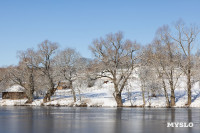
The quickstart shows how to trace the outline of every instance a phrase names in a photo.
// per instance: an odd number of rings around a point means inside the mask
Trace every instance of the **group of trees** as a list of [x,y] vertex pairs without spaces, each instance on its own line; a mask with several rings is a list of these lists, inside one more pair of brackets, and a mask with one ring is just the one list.
[[[198,51],[195,51],[195,49],[198,49],[197,36],[199,32],[198,27],[192,25],[189,27],[185,26],[183,22],[178,22],[175,24],[175,28],[170,29],[170,26],[165,25],[157,30],[156,36],[152,43],[147,46],[143,49],[144,53],[141,63],[142,63],[141,71],[148,66],[150,71],[154,71],[154,75],[155,73],[157,78],[156,78],[162,87],[166,98],[166,104],[169,108],[175,106],[175,90],[178,86],[178,82],[179,82],[181,77],[186,77],[187,81],[186,83],[187,87],[187,92],[188,100],[186,105],[190,105],[192,101],[191,92],[192,86],[195,82],[199,81],[198,76],[198,72],[199,68],[198,66],[199,62],[199,58]],[[147,79],[148,77],[140,75],[140,79],[144,77]],[[140,80],[143,82],[147,82],[149,80]],[[170,89],[170,94],[167,93]],[[170,95],[170,100],[169,96]]]
[[12,66],[5,68],[5,73],[6,77],[1,81],[6,80],[8,84],[12,85],[13,84],[18,84],[24,87],[25,88],[28,99],[27,103],[31,103],[34,99],[33,95],[35,91],[44,89],[46,92],[43,101],[46,102],[50,101],[51,97],[57,89],[56,86],[59,86],[60,81],[66,80],[69,81],[70,85],[70,89],[72,90],[74,98],[74,101],[76,101],[76,95],[73,86],[73,82],[77,79],[81,77],[82,76],[77,74],[82,72],[86,66],[88,62],[89,61],[83,61],[84,59],[77,53],[75,49],[68,48],[61,51],[58,50],[58,44],[47,40],[45,40],[45,41],[38,45],[38,50],[28,49],[26,51],[22,51],[18,52],[18,56],[20,60],[19,64],[16,66]]
[[[192,25],[187,28],[181,21],[175,25],[175,29],[165,25],[157,30],[154,40],[148,45],[143,46],[138,44],[136,41],[125,40],[122,32],[118,32],[114,34],[108,34],[103,38],[95,39],[89,48],[94,55],[94,59],[88,59],[84,58],[74,49],[68,48],[63,50],[59,50],[58,44],[47,40],[38,45],[38,50],[30,49],[23,51],[17,53],[20,60],[19,64],[16,66],[11,66],[0,70],[1,74],[0,84],[2,85],[18,84],[22,86],[26,89],[29,103],[33,102],[34,98],[33,95],[35,91],[42,89],[47,89],[43,101],[46,102],[50,101],[52,96],[56,90],[56,83],[59,87],[60,82],[64,80],[69,82],[69,88],[71,89],[74,100],[75,103],[76,99],[76,93],[75,89],[86,83],[90,84],[87,80],[91,81],[100,78],[106,78],[113,83],[113,95],[116,101],[118,107],[123,106],[122,97],[122,92],[130,83],[130,79],[134,80],[133,71],[137,73],[141,83],[141,88],[144,105],[145,105],[147,100],[149,102],[152,96],[156,96],[157,92],[161,92],[165,95],[166,101],[166,105],[169,107],[175,106],[175,89],[177,88],[180,77],[186,77],[187,81],[186,83],[187,87],[188,100],[187,105],[190,105],[192,100],[191,97],[192,85],[199,80],[197,73],[199,61],[199,51],[195,52],[194,48],[197,49],[195,46],[199,31],[197,27]],[[146,100],[145,94],[149,95]]]

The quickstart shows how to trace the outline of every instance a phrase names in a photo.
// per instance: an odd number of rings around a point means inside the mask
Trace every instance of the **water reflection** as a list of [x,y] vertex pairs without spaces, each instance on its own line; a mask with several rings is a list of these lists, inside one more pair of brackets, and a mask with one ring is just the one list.
[[[0,133],[48,133],[111,133],[145,133],[143,132],[154,133],[158,132],[167,133],[176,133],[183,132],[181,133],[194,132],[199,132],[200,128],[200,111],[197,109],[191,109],[187,108],[179,109],[156,109],[124,108],[84,108],[54,107],[0,107]],[[194,122],[195,126],[192,128],[167,128],[167,122]]]

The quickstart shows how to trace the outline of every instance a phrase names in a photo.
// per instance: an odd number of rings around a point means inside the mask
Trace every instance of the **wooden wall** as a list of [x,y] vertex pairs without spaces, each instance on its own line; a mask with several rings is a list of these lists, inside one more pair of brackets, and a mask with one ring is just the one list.
[[2,92],[2,99],[13,99],[11,100],[23,99],[27,98],[27,96],[25,92]]

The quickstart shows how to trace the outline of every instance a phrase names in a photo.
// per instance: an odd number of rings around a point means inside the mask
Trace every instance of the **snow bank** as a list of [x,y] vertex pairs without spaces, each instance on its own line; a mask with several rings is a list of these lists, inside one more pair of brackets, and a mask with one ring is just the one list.
[[28,99],[14,100],[4,99],[0,99],[0,106],[17,106],[24,105],[27,100]]
[[[78,92],[76,92],[77,96],[77,102],[74,102],[73,99],[72,95],[71,90],[58,90],[56,91],[54,96],[51,97],[51,101],[46,103],[43,103],[43,99],[36,99],[32,104],[28,104],[28,105],[35,106],[42,106],[40,105],[49,106],[73,106],[104,107],[116,107],[117,105],[113,96],[113,85],[110,81],[107,83],[103,83],[102,80],[97,80],[97,81],[93,87],[89,88],[83,88],[79,91],[81,91],[81,95],[80,96]],[[123,91],[122,96],[123,105],[126,106],[130,106],[139,107],[143,106],[142,91],[141,93],[140,83],[139,81],[134,79],[130,84],[130,88]],[[187,94],[185,80],[183,77],[175,91],[176,101],[176,106],[174,107],[188,107],[186,106],[187,100]],[[151,97],[151,99],[148,99],[147,93],[145,96],[145,107],[166,107],[166,103],[165,98],[163,94],[161,94],[156,97]],[[200,83],[198,82],[192,86],[192,103],[189,107],[200,107]],[[21,100],[5,100],[0,99],[0,106],[11,105],[24,105],[26,101],[25,99]],[[23,89],[22,87],[18,86],[13,86],[10,88],[6,90],[9,91],[22,91]],[[168,89],[169,93],[170,94],[170,89],[169,91]],[[170,99],[170,95],[169,96]]]

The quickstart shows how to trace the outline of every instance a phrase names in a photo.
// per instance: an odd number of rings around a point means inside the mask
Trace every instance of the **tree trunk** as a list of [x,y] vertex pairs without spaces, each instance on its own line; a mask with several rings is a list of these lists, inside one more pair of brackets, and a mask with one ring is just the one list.
[[[173,69],[171,69],[171,71],[170,71],[170,80],[169,80],[170,88],[171,88],[171,103],[170,103],[171,104],[171,107],[175,106],[175,93],[174,90],[176,89],[174,88]],[[172,62],[172,57],[171,57],[171,62]],[[172,55],[171,55],[172,56]]]
[[28,103],[32,103],[34,99],[33,94],[31,90],[29,90],[27,96],[28,100],[26,101],[27,105]]
[[72,81],[70,81],[70,88],[72,91],[74,102],[76,102],[76,95],[75,91],[73,87]]
[[74,89],[72,89],[73,97],[75,103],[76,101],[76,94]]
[[115,80],[113,81],[114,83],[115,93],[113,95],[117,104],[117,107],[122,107],[123,105],[121,94],[121,92],[119,90],[118,86],[115,82],[117,81]]
[[73,81],[75,80],[72,80],[72,74],[73,76],[72,71],[70,71],[69,74],[69,78],[64,77],[69,81],[69,86],[72,92],[74,102],[76,102],[76,93],[73,87]]
[[188,96],[188,101],[187,105],[189,106],[190,105],[192,100],[191,99],[191,72],[189,68],[187,75],[187,82]]
[[174,88],[172,86],[171,91],[171,104],[170,102],[171,106],[171,107],[175,106],[175,97]]
[[34,82],[33,69],[32,67],[30,74],[31,73],[29,76],[29,84],[28,89],[29,87],[28,91],[28,95],[27,93],[28,101],[27,99],[26,103],[32,103],[34,99],[33,95],[35,90]]
[[170,81],[171,95],[171,102],[170,103],[171,107],[175,106],[175,94],[174,90],[173,81]]
[[163,83],[164,93],[165,95],[167,107],[170,107],[170,104],[168,95],[165,82],[164,80]]
[[81,100],[81,94],[80,89],[78,89],[79,97],[80,102]]
[[148,92],[148,100],[147,100],[149,104],[149,107],[151,107],[151,98],[149,90]]
[[[50,88],[47,92],[47,93],[44,98],[43,101],[45,103],[50,101],[51,100],[51,96],[54,94],[57,89],[57,86],[55,89],[53,79],[49,77],[50,87]],[[60,83],[59,81],[58,85],[58,87]]]
[[117,103],[117,107],[122,107],[123,105],[122,100],[121,93],[117,93],[115,97],[116,103]]
[[143,101],[143,105],[144,107],[146,103],[145,102],[144,88],[144,85],[142,85],[142,95]]

